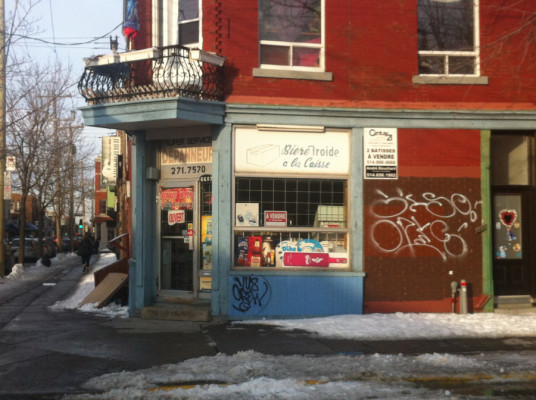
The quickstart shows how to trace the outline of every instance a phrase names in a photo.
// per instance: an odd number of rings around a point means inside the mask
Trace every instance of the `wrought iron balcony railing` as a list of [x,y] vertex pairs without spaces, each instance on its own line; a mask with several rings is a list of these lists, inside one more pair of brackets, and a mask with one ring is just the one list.
[[169,97],[186,97],[205,100],[223,100],[223,68],[224,58],[213,54],[177,45],[135,51],[87,59],[84,72],[78,83],[78,90],[90,105]]

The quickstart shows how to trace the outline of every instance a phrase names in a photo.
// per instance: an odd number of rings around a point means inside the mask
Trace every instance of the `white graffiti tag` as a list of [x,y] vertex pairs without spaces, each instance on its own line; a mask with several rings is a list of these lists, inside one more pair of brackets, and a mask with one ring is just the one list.
[[[424,247],[432,250],[445,261],[449,258],[461,258],[467,254],[468,246],[463,236],[464,231],[468,229],[470,224],[475,223],[478,219],[477,207],[481,206],[481,200],[471,202],[464,194],[454,193],[450,197],[440,196],[430,192],[421,193],[419,200],[412,194],[405,195],[401,189],[397,189],[397,195],[389,196],[380,190],[375,191],[380,197],[371,204],[370,212],[377,219],[371,226],[371,239],[376,248],[385,253],[395,253],[405,249],[409,250],[411,255],[415,257],[415,248]],[[455,216],[457,227],[451,227],[446,221],[453,222]]]

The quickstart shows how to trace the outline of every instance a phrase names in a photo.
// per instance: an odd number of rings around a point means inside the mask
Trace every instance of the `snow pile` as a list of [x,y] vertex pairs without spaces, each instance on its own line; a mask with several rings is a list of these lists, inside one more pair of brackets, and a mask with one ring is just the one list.
[[18,281],[25,281],[41,279],[45,275],[50,272],[51,269],[59,268],[63,268],[63,261],[74,256],[79,257],[75,255],[69,255],[59,254],[51,260],[52,264],[48,267],[42,264],[40,259],[33,265],[25,267],[23,264],[15,264],[12,269],[11,273],[2,279],[0,282],[5,284],[9,283],[13,286]]
[[493,338],[516,337],[532,337],[536,335],[536,313],[530,313],[518,315],[509,315],[490,313],[468,314],[397,313],[391,314],[342,315],[325,318],[316,318],[292,320],[275,320],[245,321],[235,322],[235,324],[258,324],[273,325],[284,330],[303,330],[319,336],[337,339],[372,339],[377,340],[410,339],[472,338],[479,337]]
[[[83,387],[88,391],[101,391],[97,396],[88,394],[69,396],[65,399],[239,399],[243,398],[264,399],[361,399],[369,398],[382,399],[431,399],[452,398],[448,392],[421,387],[413,382],[417,376],[422,380],[441,380],[461,383],[483,379],[487,381],[504,382],[512,378],[520,368],[513,366],[521,363],[525,369],[535,368],[534,353],[523,356],[507,371],[509,378],[505,378],[505,368],[484,355],[464,356],[437,354],[429,354],[417,356],[389,355],[350,356],[334,355],[316,357],[299,355],[289,356],[273,356],[247,351],[230,356],[219,354],[213,357],[203,357],[138,371],[112,373],[89,380]],[[478,378],[484,371],[486,377]]]
[[25,267],[21,264],[15,264],[12,268],[11,273],[4,279],[13,280],[18,279],[22,279],[25,272]]

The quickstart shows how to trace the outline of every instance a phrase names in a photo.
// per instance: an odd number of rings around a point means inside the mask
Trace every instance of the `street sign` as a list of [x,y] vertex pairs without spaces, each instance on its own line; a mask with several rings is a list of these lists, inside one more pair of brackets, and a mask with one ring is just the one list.
[[6,171],[15,171],[16,169],[16,157],[12,156],[7,156],[6,159]]
[[11,200],[11,185],[5,185],[4,188],[4,200]]

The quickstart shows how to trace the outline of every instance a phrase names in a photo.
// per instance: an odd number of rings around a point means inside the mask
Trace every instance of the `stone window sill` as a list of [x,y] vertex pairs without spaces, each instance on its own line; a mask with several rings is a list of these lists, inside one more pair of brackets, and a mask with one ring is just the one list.
[[333,73],[329,72],[316,72],[284,70],[273,69],[269,69],[253,68],[253,75],[254,77],[287,79],[308,80],[329,81],[333,81]]
[[420,75],[416,76],[413,76],[412,82],[415,84],[444,85],[487,85],[489,80],[488,77],[482,76],[435,76]]

